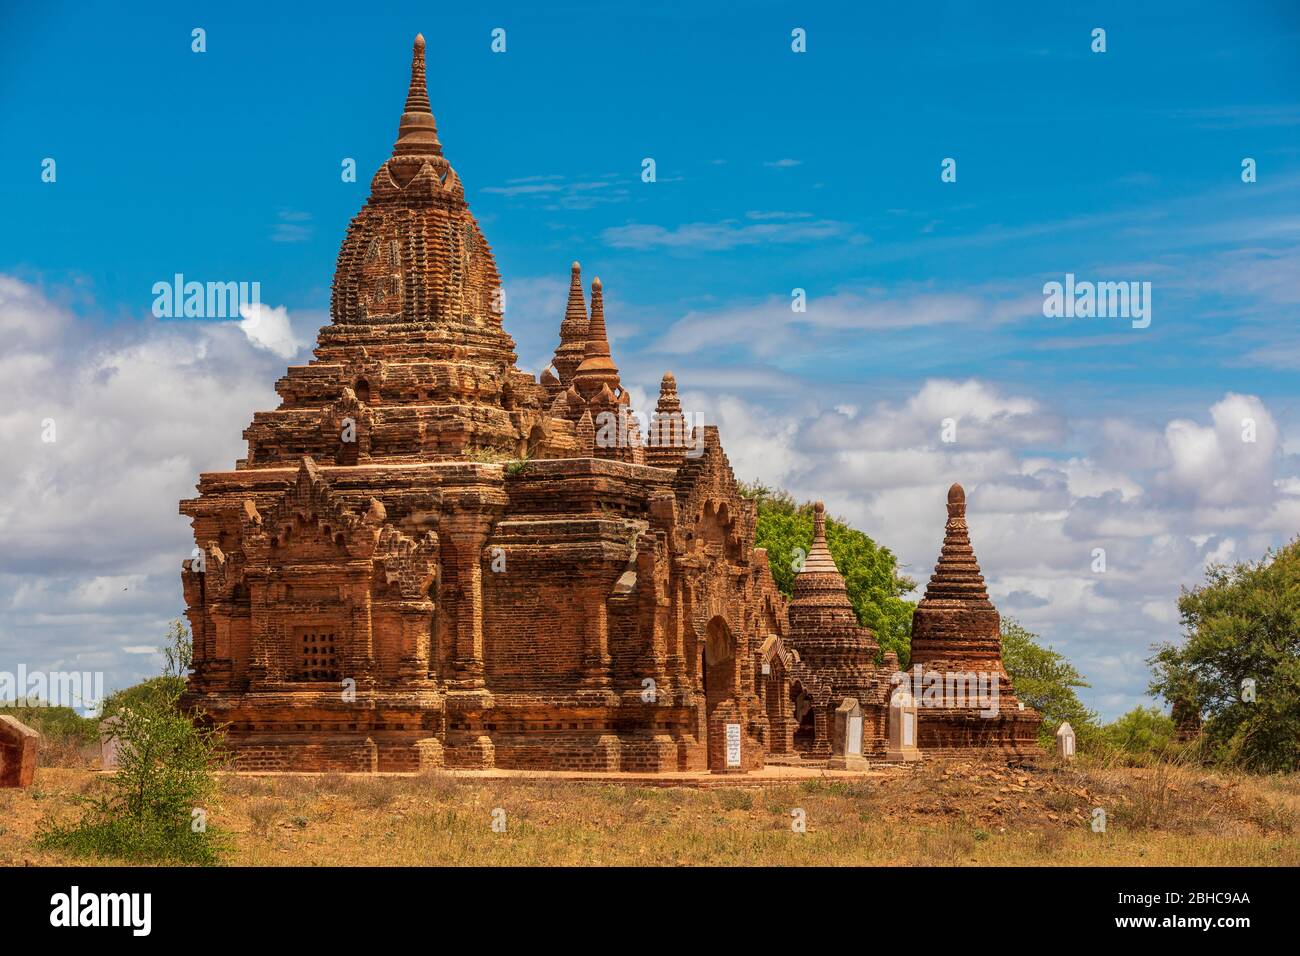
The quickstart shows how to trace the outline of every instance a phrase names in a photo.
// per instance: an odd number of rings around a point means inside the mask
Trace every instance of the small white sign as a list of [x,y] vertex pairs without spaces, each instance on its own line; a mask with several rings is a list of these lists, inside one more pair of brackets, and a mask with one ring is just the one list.
[[733,723],[725,724],[726,738],[726,766],[731,767],[741,767],[741,725]]
[[859,714],[848,717],[846,751],[848,755],[858,756],[862,755],[863,719]]
[[914,746],[915,742],[915,714],[908,712],[904,712],[903,717],[903,727],[902,742],[904,746]]

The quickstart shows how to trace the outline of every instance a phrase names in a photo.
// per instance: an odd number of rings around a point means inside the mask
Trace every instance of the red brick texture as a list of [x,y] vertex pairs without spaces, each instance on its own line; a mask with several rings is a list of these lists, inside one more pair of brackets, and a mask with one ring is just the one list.
[[0,788],[23,788],[31,785],[36,768],[39,734],[9,715],[0,715]]

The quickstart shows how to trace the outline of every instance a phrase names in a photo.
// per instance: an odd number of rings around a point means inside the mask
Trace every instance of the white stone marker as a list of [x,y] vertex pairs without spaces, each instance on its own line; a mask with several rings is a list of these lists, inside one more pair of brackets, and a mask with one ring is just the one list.
[[913,762],[922,759],[917,744],[917,706],[915,700],[905,686],[900,686],[891,697],[888,715],[889,749],[885,758],[891,762]]
[[116,730],[121,722],[116,716],[103,719],[100,724],[101,769],[107,771],[117,770],[119,765],[119,756],[120,741],[116,734]]
[[1058,756],[1063,760],[1068,761],[1075,759],[1076,743],[1075,733],[1068,722],[1063,722],[1059,727],[1056,733],[1056,739]]
[[863,755],[863,717],[860,702],[854,698],[844,698],[834,714],[834,726],[832,742],[833,754],[827,766],[832,769],[866,770],[868,765]]

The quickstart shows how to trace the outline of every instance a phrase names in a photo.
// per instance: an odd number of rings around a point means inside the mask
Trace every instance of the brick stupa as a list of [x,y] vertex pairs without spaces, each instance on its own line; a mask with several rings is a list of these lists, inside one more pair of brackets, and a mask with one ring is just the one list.
[[[969,536],[964,488],[956,483],[948,491],[945,536],[938,562],[912,620],[911,668],[936,673],[944,678],[942,701],[917,694],[919,706],[919,749],[978,754],[998,753],[1013,758],[1033,758],[1041,752],[1036,738],[1041,716],[1017,700],[1002,661],[999,614],[990,600]],[[992,699],[992,689],[996,686],[996,706],[978,706],[964,677],[976,675],[987,689],[986,702]],[[951,678],[961,681],[958,686],[948,683]]]
[[865,753],[884,753],[887,741],[886,710],[893,667],[878,666],[876,660],[880,648],[871,630],[861,625],[851,603],[844,580],[830,552],[826,537],[826,515],[822,501],[814,504],[814,530],[812,543],[794,582],[788,609],[789,631],[785,643],[814,678],[819,706],[811,710],[811,727],[806,716],[795,746],[817,756],[830,756],[829,724],[831,712],[846,698],[855,698],[862,704],[864,723],[863,746]]

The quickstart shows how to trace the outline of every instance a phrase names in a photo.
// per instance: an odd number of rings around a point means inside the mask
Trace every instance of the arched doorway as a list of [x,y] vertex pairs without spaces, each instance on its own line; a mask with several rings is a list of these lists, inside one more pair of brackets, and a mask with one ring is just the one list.
[[716,616],[706,625],[701,672],[702,689],[704,693],[708,763],[711,770],[726,767],[725,736],[714,717],[725,720],[739,713],[737,700],[739,692],[739,664],[735,639],[722,616]]
[[794,723],[793,744],[796,752],[805,753],[813,750],[816,742],[816,729],[815,725],[816,707],[811,697],[806,691],[800,681],[796,680],[790,684],[790,698]]

